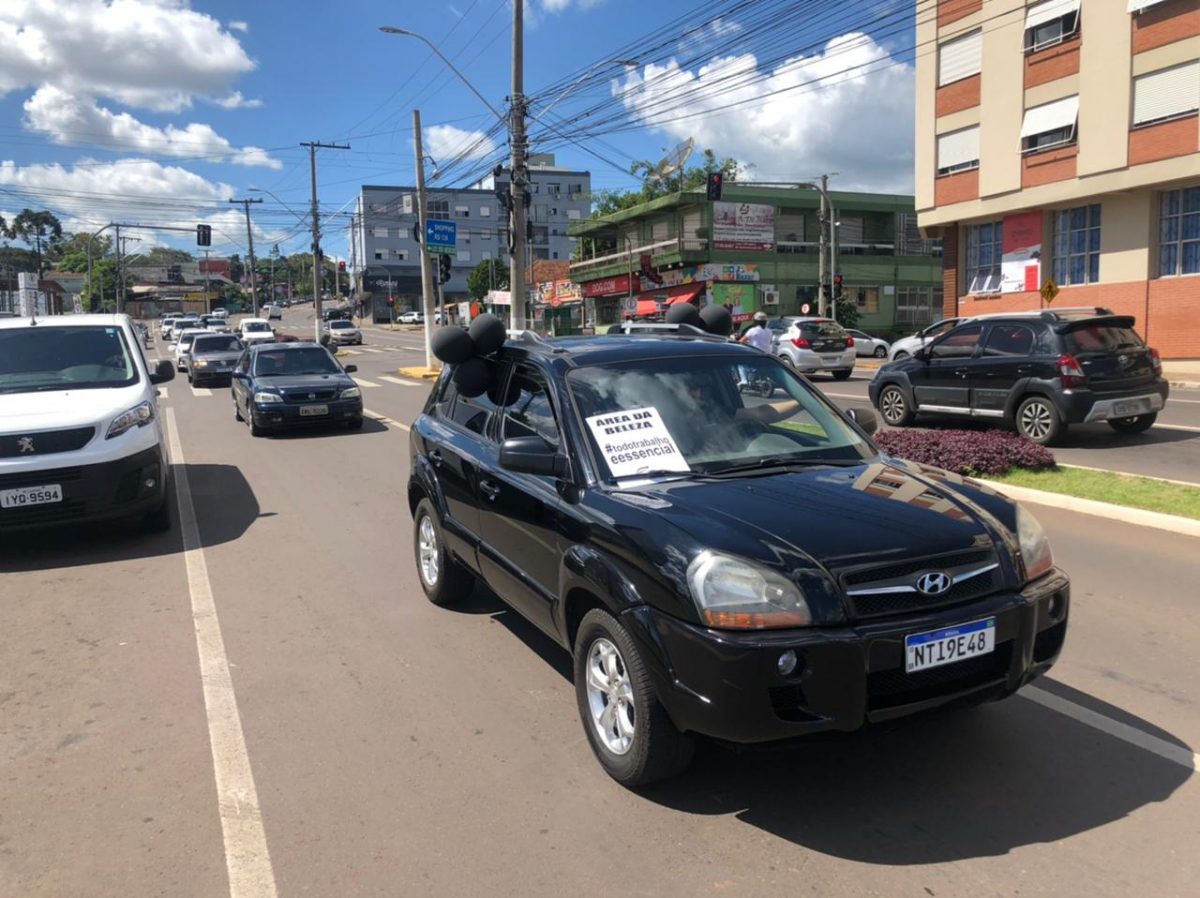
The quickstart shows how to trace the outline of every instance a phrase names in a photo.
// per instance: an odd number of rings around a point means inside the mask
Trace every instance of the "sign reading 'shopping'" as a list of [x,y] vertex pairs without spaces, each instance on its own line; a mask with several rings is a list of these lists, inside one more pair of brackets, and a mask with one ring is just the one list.
[[426,232],[425,249],[432,254],[454,254],[456,250],[457,222],[444,220],[426,220]]

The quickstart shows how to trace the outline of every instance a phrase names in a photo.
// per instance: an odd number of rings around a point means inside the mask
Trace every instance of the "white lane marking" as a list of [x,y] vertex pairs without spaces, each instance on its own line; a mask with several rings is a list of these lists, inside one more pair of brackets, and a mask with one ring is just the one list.
[[1200,769],[1200,756],[1189,748],[1171,743],[1136,728],[1115,720],[1035,686],[1030,686],[1017,693],[1022,697],[1100,731],[1194,771]]
[[388,375],[380,375],[379,379],[386,382],[403,386],[422,386],[422,384],[416,381],[408,380],[395,377]]
[[192,386],[191,389],[193,395],[199,397],[209,397],[213,395],[212,390],[208,388]]
[[165,386],[159,386],[157,390],[159,398],[164,399],[169,399],[168,390]]
[[356,384],[361,387],[376,388],[380,386],[379,384],[372,381],[356,377],[354,379]]
[[1162,424],[1156,423],[1152,428],[1152,430],[1160,429],[1187,432],[1196,432],[1200,433],[1200,426],[1191,426],[1168,424]]
[[368,409],[364,409],[364,415],[386,425],[408,432],[410,427],[391,418]]
[[208,573],[173,407],[166,410],[167,431],[174,470],[176,494],[210,741],[231,898],[275,898],[277,891],[261,816],[261,812]]

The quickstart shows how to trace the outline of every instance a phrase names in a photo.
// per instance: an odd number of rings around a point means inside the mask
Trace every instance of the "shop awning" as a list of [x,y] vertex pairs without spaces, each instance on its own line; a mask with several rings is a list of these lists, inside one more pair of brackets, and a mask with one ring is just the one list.
[[657,314],[659,307],[658,301],[652,299],[637,299],[636,316],[649,316]]
[[660,305],[669,305],[684,302],[693,302],[705,292],[706,284],[702,282],[667,287],[641,293],[637,298],[638,316],[654,314]]

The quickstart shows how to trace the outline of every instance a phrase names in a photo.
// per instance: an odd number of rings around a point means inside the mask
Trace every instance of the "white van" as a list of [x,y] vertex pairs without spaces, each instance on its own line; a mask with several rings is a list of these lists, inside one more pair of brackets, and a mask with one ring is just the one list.
[[169,529],[169,455],[157,405],[155,384],[174,379],[173,362],[163,359],[151,370],[143,354],[131,319],[124,315],[87,314],[33,319],[26,317],[0,320],[0,533],[49,525],[119,519],[135,521],[148,531]]
[[254,343],[275,341],[276,335],[268,320],[261,318],[245,318],[240,321],[238,328],[239,335],[246,346]]

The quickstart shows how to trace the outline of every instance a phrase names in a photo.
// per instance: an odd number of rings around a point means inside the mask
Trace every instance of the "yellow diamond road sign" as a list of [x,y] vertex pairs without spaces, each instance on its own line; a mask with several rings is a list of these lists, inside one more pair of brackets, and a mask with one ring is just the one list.
[[1047,279],[1041,288],[1040,293],[1044,301],[1051,304],[1061,290],[1053,279]]

